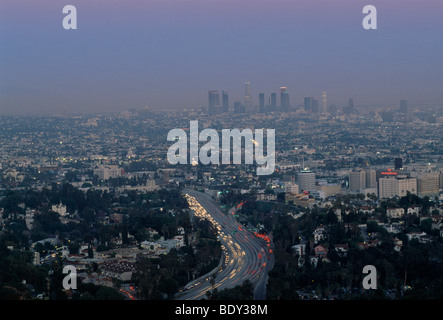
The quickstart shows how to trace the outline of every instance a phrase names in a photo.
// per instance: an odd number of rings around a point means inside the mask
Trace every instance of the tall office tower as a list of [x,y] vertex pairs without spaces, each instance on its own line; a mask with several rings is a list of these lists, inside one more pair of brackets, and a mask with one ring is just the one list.
[[354,109],[354,100],[353,98],[349,98],[348,103],[348,105],[352,112]]
[[366,188],[368,189],[375,188],[376,190],[377,186],[376,171],[377,170],[369,169],[365,169]]
[[312,101],[312,112],[315,113],[319,113],[319,107],[318,100],[314,99]]
[[229,111],[229,97],[227,91],[223,90],[222,93],[222,112],[224,113],[228,113]]
[[316,190],[315,181],[315,173],[309,170],[301,170],[297,175],[297,184],[299,185],[299,189],[305,191],[314,191]]
[[327,111],[327,96],[325,91],[323,91],[322,94],[322,109],[320,113],[326,113]]
[[400,104],[399,111],[401,113],[407,113],[407,100],[400,100]]
[[304,100],[304,110],[308,113],[318,113],[319,111],[318,100],[317,100],[313,97],[305,97]]
[[366,188],[366,173],[363,171],[351,171],[349,174],[349,190],[358,192]]
[[247,113],[248,112],[253,112],[253,104],[251,95],[250,90],[250,82],[245,82],[245,88],[244,105]]
[[260,113],[264,113],[265,111],[265,100],[264,93],[259,93],[259,111]]
[[270,107],[272,112],[278,111],[277,110],[277,94],[275,93],[271,93],[270,100]]
[[395,158],[394,160],[395,170],[398,170],[403,168],[403,165],[402,158]]
[[289,100],[289,94],[287,90],[287,87],[280,87],[280,93],[281,111],[284,112],[288,112],[290,103]]
[[423,173],[419,174],[417,181],[417,185],[418,195],[421,196],[437,196],[439,193],[439,183],[440,173],[438,172],[425,172],[427,173]]
[[350,114],[354,113],[354,101],[351,97],[348,101],[348,106],[343,108],[344,113],[346,114]]
[[304,108],[305,112],[310,113],[312,112],[312,100],[315,98],[311,97],[305,97],[304,100]]
[[213,115],[219,113],[220,103],[220,99],[219,92],[216,90],[210,90],[208,93],[209,104],[208,105],[208,111],[210,115]]

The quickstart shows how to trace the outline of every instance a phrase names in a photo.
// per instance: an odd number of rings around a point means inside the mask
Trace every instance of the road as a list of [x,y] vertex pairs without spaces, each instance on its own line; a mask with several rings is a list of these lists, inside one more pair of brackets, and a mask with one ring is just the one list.
[[[266,285],[268,272],[272,267],[274,258],[272,253],[271,244],[268,238],[259,236],[249,231],[242,225],[237,222],[231,211],[228,215],[224,214],[213,200],[206,194],[192,190],[186,189],[183,192],[187,198],[191,208],[196,216],[210,220],[218,231],[218,236],[222,246],[223,252],[223,256],[218,267],[206,275],[187,284],[181,293],[176,296],[176,299],[183,300],[192,300],[207,299],[206,292],[215,288],[219,291],[240,285],[248,279],[254,286],[254,299],[261,300],[266,299]],[[215,279],[211,281],[212,275],[216,273]]]

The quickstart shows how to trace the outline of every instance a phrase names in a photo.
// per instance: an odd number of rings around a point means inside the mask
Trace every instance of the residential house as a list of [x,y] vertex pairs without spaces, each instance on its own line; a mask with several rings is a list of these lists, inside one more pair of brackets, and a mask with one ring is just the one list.
[[405,210],[402,208],[388,208],[387,211],[387,216],[390,218],[400,218],[405,214]]
[[399,225],[397,224],[382,224],[383,227],[390,233],[397,234],[401,232],[401,229]]
[[314,237],[314,243],[318,243],[326,238],[326,228],[321,226],[322,227],[317,227],[314,231],[313,235]]
[[292,246],[292,250],[301,257],[305,255],[306,253],[306,244],[302,243],[300,244],[299,244]]
[[394,249],[396,252],[400,252],[402,248],[403,244],[403,243],[400,239],[396,238],[393,239],[394,243]]
[[334,249],[338,254],[341,257],[346,257],[348,252],[349,248],[348,244],[336,244],[334,247]]
[[319,259],[319,257],[317,256],[310,256],[309,259],[310,264],[314,267],[317,267]]
[[407,214],[410,215],[414,215],[418,216],[420,214],[421,210],[421,206],[416,205],[412,205],[412,206],[407,208]]
[[321,245],[317,245],[319,246],[314,247],[315,256],[320,257],[326,257],[328,252],[328,250],[325,246]]
[[143,249],[147,250],[156,251],[161,245],[159,243],[148,241],[144,241],[140,244]]
[[359,208],[358,211],[365,214],[371,214],[375,213],[375,209],[372,207],[367,206],[363,206]]
[[415,232],[410,232],[406,234],[407,237],[409,241],[410,241],[414,239],[416,239],[420,241],[420,238],[426,236],[426,233],[424,232],[417,232],[413,231]]

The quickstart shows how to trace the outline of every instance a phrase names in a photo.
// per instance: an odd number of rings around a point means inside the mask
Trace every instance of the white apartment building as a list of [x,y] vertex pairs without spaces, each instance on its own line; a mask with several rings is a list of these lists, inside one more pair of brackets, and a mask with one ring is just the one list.
[[410,178],[398,179],[394,177],[385,177],[379,179],[379,197],[380,199],[384,198],[388,198],[397,196],[401,197],[406,196],[408,191],[412,194],[417,194],[417,178]]
[[115,178],[120,177],[124,175],[124,169],[121,168],[116,165],[108,165],[106,166],[102,166],[94,170],[94,175],[98,175],[99,179],[103,180],[107,180],[111,178]]

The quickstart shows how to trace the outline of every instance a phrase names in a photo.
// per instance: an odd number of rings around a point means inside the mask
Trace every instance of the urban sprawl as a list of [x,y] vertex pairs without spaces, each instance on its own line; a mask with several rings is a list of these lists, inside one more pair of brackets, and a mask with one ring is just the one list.
[[[443,115],[441,108],[419,107],[411,108],[404,99],[397,106],[367,108],[354,106],[352,98],[346,106],[327,105],[326,92],[319,101],[312,97],[305,97],[299,106],[291,106],[286,88],[280,88],[280,107],[275,94],[258,96],[258,104],[254,106],[247,83],[245,101],[230,104],[227,92],[209,91],[207,107],[168,112],[154,111],[146,108],[106,114],[63,114],[47,116],[0,116],[0,280],[0,298],[12,299],[179,299],[183,297],[198,299],[372,299],[442,299],[443,285]],[[198,121],[200,129],[275,129],[275,171],[269,175],[256,175],[256,164],[234,164],[204,165],[195,161],[172,165],[167,160],[167,150],[171,145],[166,136],[171,129],[179,128],[189,132],[190,121]],[[364,290],[361,285],[364,265],[374,265],[377,270],[378,290]],[[67,290],[62,286],[63,266],[74,266],[77,271],[77,288]],[[198,196],[190,199],[186,189],[210,197],[205,207],[196,206]],[[229,227],[220,216],[209,217],[211,202],[229,219]],[[256,242],[235,243],[242,234]]]

